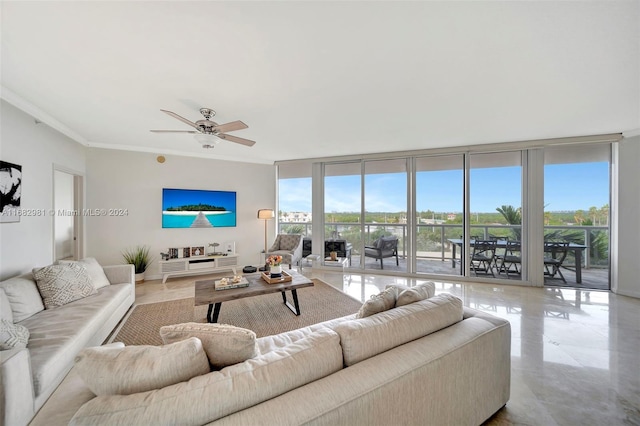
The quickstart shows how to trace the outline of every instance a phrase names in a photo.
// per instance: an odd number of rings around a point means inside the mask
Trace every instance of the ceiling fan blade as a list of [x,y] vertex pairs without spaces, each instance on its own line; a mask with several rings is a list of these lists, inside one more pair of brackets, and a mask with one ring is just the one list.
[[158,133],[189,133],[193,134],[196,133],[200,133],[196,131],[180,130],[150,130],[151,132]]
[[221,134],[216,135],[222,139],[237,143],[251,147],[252,146],[257,142],[231,135]]
[[243,122],[238,120],[239,121],[235,121],[220,125],[214,127],[213,130],[215,130],[221,133],[223,133],[231,131],[240,130],[248,128],[248,126],[244,123]]
[[199,129],[198,125],[196,123],[192,122],[181,116],[173,112],[166,110],[161,109],[161,111],[193,127],[197,129]]

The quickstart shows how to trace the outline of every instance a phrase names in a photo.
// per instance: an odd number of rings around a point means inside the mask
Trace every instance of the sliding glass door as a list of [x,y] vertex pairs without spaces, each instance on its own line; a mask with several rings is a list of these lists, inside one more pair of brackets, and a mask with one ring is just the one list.
[[364,253],[364,268],[376,270],[382,269],[407,272],[407,171],[407,159],[395,159],[392,160],[368,161],[364,163],[364,240],[365,244]]
[[362,212],[362,165],[360,161],[355,162],[332,164],[326,164],[324,168],[324,248],[325,254],[324,265],[337,267],[348,266],[359,259],[363,244]]
[[522,186],[522,151],[470,154],[470,188],[469,192],[470,208],[469,227],[470,233],[466,248],[470,261],[470,276],[477,277],[518,280],[523,279],[522,274],[525,259],[523,255],[522,228],[523,216],[522,201],[523,197]]
[[464,154],[443,156],[421,157],[415,159],[415,196],[416,202],[415,225],[416,245],[415,249],[416,265],[416,272],[421,273],[452,275],[463,275],[460,261],[462,244],[464,212]]
[[[544,215],[545,265],[545,285],[556,285],[582,288],[609,289],[609,247],[610,235],[609,231],[610,169],[610,145],[605,145],[549,147],[544,149],[544,195],[545,211]],[[566,253],[562,250],[551,251],[552,243],[567,245],[568,249]]]

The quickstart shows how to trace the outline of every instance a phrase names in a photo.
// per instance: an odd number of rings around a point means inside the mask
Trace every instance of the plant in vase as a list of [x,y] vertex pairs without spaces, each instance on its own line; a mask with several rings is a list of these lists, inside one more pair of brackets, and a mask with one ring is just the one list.
[[282,274],[282,265],[281,267],[282,260],[282,256],[278,255],[270,255],[267,259],[267,264],[269,265],[270,275],[273,278],[280,277]]
[[121,253],[125,262],[125,263],[134,265],[135,277],[135,282],[140,283],[144,281],[144,274],[148,266],[153,260],[152,256],[150,254],[150,248],[147,246],[136,246],[136,247],[127,249]]

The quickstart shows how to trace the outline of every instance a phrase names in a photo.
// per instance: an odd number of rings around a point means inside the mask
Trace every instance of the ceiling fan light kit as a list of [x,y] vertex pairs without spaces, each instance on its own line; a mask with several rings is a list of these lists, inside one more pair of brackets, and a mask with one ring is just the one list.
[[227,132],[249,128],[246,124],[239,120],[220,125],[210,120],[216,113],[213,109],[207,108],[201,108],[200,111],[204,118],[193,122],[173,112],[166,110],[160,110],[163,112],[194,128],[196,130],[151,130],[151,132],[160,133],[187,133],[194,134],[195,139],[201,144],[203,148],[212,148],[219,143],[221,139],[251,147],[256,143],[250,140],[231,135],[224,134]]
[[203,147],[204,148],[214,148],[220,141],[221,140],[212,134],[198,133],[193,136]]

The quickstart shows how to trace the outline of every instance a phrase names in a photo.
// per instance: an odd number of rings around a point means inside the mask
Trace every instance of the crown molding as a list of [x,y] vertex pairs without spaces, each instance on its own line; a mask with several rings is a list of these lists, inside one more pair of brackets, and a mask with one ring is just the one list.
[[270,159],[265,159],[257,160],[244,158],[240,160],[236,157],[216,155],[212,153],[205,153],[187,152],[179,150],[153,148],[137,146],[89,142],[87,146],[89,148],[94,148],[114,150],[125,151],[171,155],[186,157],[191,157],[207,159],[220,160],[234,162],[260,164],[274,165],[274,161]]
[[89,145],[87,139],[82,136],[52,116],[6,87],[0,85],[0,98],[2,99],[31,116],[38,121],[45,124],[75,141],[85,146]]
[[628,138],[633,137],[640,136],[640,128],[636,129],[635,129],[623,132],[623,136],[624,138]]

